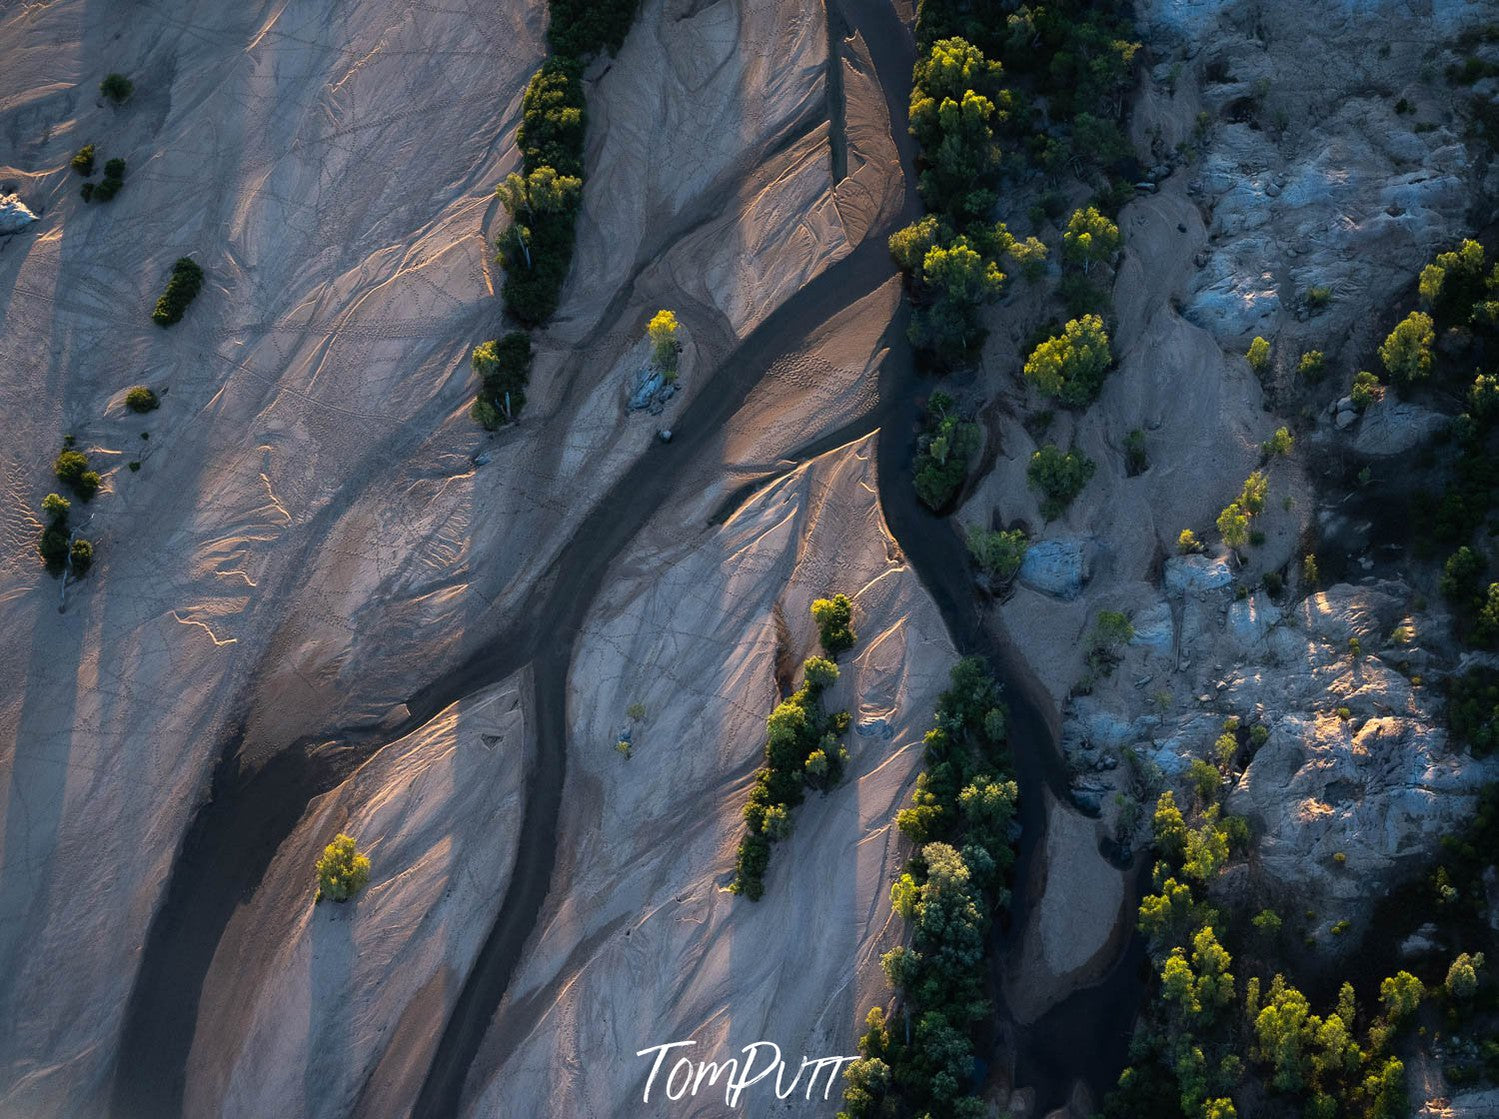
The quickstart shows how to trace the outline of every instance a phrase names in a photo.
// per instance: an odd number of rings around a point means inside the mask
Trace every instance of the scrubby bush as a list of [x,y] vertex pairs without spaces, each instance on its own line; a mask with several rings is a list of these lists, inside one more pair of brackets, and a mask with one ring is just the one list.
[[1314,310],[1321,310],[1330,304],[1333,293],[1330,286],[1314,285],[1306,291],[1306,300],[1308,307]]
[[1216,526],[1226,546],[1234,551],[1239,551],[1247,545],[1249,538],[1250,515],[1236,500],[1224,508],[1217,519]]
[[54,461],[54,472],[57,478],[72,489],[79,498],[86,502],[96,494],[102,481],[96,471],[90,470],[87,455],[72,449],[63,449]]
[[129,99],[133,92],[133,83],[126,77],[118,73],[110,73],[102,81],[99,87],[101,94],[117,105]]
[[371,867],[370,858],[358,852],[354,838],[340,832],[326,848],[316,864],[318,886],[316,901],[327,899],[344,903],[359,893],[368,883]]
[[1128,476],[1137,476],[1150,467],[1144,431],[1135,428],[1125,436],[1124,445],[1126,472]]
[[1262,337],[1256,336],[1251,343],[1246,356],[1253,371],[1261,376],[1269,367],[1270,355],[1270,344]]
[[1028,538],[1023,529],[1004,531],[989,531],[976,524],[968,526],[967,543],[970,554],[983,572],[991,579],[1000,583],[1008,582],[1018,571],[1028,548]]
[[[56,575],[65,569],[70,553],[69,515],[71,504],[67,499],[55,493],[50,493],[43,499],[42,509],[47,521],[38,540],[37,549],[49,573]],[[81,575],[93,557],[90,547],[83,570],[75,569],[75,573]]]
[[1392,376],[1409,382],[1425,378],[1429,374],[1433,359],[1432,349],[1435,339],[1434,324],[1430,315],[1414,310],[1396,326],[1379,348],[1379,355],[1388,373]]
[[1298,363],[1298,375],[1305,380],[1312,383],[1320,381],[1325,372],[1325,358],[1323,352],[1318,350],[1312,350],[1302,354]]
[[[764,875],[770,860],[770,843],[786,839],[791,833],[791,809],[803,801],[806,787],[827,791],[841,780],[848,752],[837,742],[850,723],[848,712],[822,713],[820,695],[838,679],[838,667],[830,660],[813,656],[804,663],[804,685],[774,708],[767,720],[767,738],[764,752],[766,764],[757,772],[755,784],[743,812],[747,828],[736,858],[736,871],[727,891],[757,900],[764,894]],[[852,607],[844,596],[834,596],[843,603],[822,599],[836,618]],[[844,615],[843,625],[851,644],[853,636]]]
[[147,413],[159,407],[159,399],[152,389],[143,385],[138,385],[127,391],[125,398],[125,404],[130,411],[137,413]]
[[549,47],[554,54],[568,58],[582,58],[599,53],[615,54],[623,43],[637,12],[639,0],[548,0],[549,18],[547,35]]
[[1063,237],[1063,261],[1071,265],[1081,267],[1086,274],[1094,264],[1108,262],[1120,248],[1121,240],[1117,225],[1092,205],[1072,213]]
[[204,275],[202,268],[190,258],[182,257],[174,263],[171,276],[163,293],[159,298],[152,315],[153,321],[164,328],[180,321],[188,307],[196,297],[202,286]]
[[1485,757],[1499,749],[1499,670],[1478,665],[1450,681],[1448,696],[1449,724],[1454,737],[1468,746],[1475,756]]
[[1072,407],[1085,406],[1096,398],[1112,360],[1108,336],[1100,316],[1091,314],[1065,323],[1062,334],[1048,339],[1040,344],[1025,362],[1024,375],[1043,392]]
[[953,401],[943,393],[933,393],[928,403],[925,430],[918,438],[914,482],[919,499],[933,511],[942,511],[956,495],[966,476],[970,457],[978,448],[981,437],[978,425],[961,419],[953,409]]
[[1261,449],[1266,456],[1281,455],[1288,455],[1294,447],[1294,438],[1287,427],[1283,426],[1277,429],[1268,440],[1263,443]]
[[1027,477],[1030,485],[1042,494],[1041,511],[1048,521],[1060,516],[1086,485],[1095,472],[1096,465],[1079,451],[1062,452],[1055,444],[1046,444],[1034,453],[1027,469]]
[[95,148],[94,144],[88,144],[79,150],[71,160],[71,168],[79,174],[86,177],[94,174]]
[[854,645],[857,637],[851,626],[852,614],[852,602],[845,594],[838,593],[829,598],[819,598],[812,603],[810,610],[819,632],[819,640],[824,650],[834,658]]
[[1455,603],[1464,604],[1471,601],[1479,591],[1479,578],[1487,566],[1486,557],[1480,552],[1464,544],[1446,560],[1440,583],[1440,592],[1447,598]]
[[1177,544],[1177,552],[1182,555],[1194,554],[1204,550],[1204,546],[1192,529],[1187,528],[1182,530],[1178,537]]
[[524,331],[512,331],[500,339],[483,343],[472,352],[471,365],[481,384],[479,395],[471,412],[472,417],[491,431],[518,418],[526,402],[525,390],[528,384],[533,357],[530,337]]
[[80,538],[74,540],[69,551],[71,566],[71,571],[74,577],[80,577],[88,572],[93,562],[93,547],[90,541]]
[[1422,304],[1445,326],[1466,326],[1471,321],[1476,306],[1485,300],[1490,284],[1485,251],[1480,243],[1470,239],[1462,242],[1457,250],[1440,253],[1433,263],[1424,268],[1419,277],[1419,292]]
[[679,326],[674,312],[663,308],[653,316],[647,325],[647,333],[652,343],[652,357],[657,366],[673,377],[678,363],[679,346],[677,338]]
[[1376,375],[1368,371],[1359,371],[1355,376],[1350,394],[1353,404],[1357,410],[1362,411],[1383,398],[1384,388]]

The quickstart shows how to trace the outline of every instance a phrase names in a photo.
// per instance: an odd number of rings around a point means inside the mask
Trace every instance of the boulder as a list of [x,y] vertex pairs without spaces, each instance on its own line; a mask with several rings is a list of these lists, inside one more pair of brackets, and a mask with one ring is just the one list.
[[1175,641],[1175,626],[1170,605],[1165,601],[1161,601],[1138,612],[1133,619],[1134,635],[1130,643],[1135,646],[1147,648],[1157,652],[1165,653],[1170,651]]
[[1078,538],[1061,538],[1036,542],[1028,548],[1019,571],[1019,580],[1031,589],[1065,600],[1075,599],[1089,579],[1090,571],[1084,541]]
[[1438,435],[1449,422],[1446,416],[1415,404],[1397,401],[1387,397],[1366,408],[1354,442],[1354,449],[1362,454],[1377,457],[1392,456],[1408,452]]
[[1229,586],[1233,578],[1232,572],[1225,560],[1199,555],[1176,556],[1168,558],[1165,565],[1165,585],[1168,592],[1176,595],[1199,594]]
[[0,235],[7,235],[21,232],[39,219],[21,201],[18,195],[0,195]]

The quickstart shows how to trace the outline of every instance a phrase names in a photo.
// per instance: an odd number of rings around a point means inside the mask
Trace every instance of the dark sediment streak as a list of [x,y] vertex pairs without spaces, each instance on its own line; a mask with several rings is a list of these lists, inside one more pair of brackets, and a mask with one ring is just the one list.
[[[531,610],[455,668],[412,695],[403,724],[375,735],[358,729],[331,741],[295,743],[253,771],[240,769],[237,738],[226,744],[208,801],[194,817],[174,866],[164,900],[150,928],[123,1030],[112,1112],[119,1119],[171,1119],[182,1114],[183,1085],[201,991],[212,957],[235,908],[253,894],[272,858],[313,799],[333,788],[380,748],[423,724],[443,708],[533,662],[537,755],[529,779],[514,873],[496,920],[466,980],[439,1040],[413,1114],[424,1118],[458,1115],[468,1072],[549,892],[566,761],[566,678],[578,632],[609,566],[675,491],[713,468],[702,457],[776,359],[797,351],[820,325],[894,276],[884,236],[919,212],[914,190],[914,146],[903,126],[914,52],[909,33],[885,0],[842,0],[842,21],[863,34],[886,98],[906,189],[902,213],[768,316],[722,364],[710,393],[701,393],[681,416],[672,445],[651,444],[587,516],[559,554],[558,568]],[[840,443],[879,428],[879,490],[889,527],[938,607],[959,650],[984,654],[1008,685],[1024,833],[1016,872],[1018,900],[1045,832],[1040,785],[1066,799],[1066,778],[1051,727],[1021,659],[991,636],[978,608],[963,544],[956,534],[919,505],[909,480],[921,387],[904,333],[905,309],[893,323],[875,411],[836,434]],[[1139,991],[1126,960],[1100,987],[1079,992],[1033,1026],[1017,1032],[1021,1082],[1036,1085],[1044,1103],[1065,1093],[1074,1077],[1095,1081],[1118,1070],[1112,1045],[1095,1040],[1106,1016],[1126,1031]]]

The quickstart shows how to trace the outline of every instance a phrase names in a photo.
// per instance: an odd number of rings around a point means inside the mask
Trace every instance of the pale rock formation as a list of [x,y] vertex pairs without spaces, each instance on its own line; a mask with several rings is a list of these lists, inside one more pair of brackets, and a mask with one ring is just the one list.
[[39,220],[16,195],[0,195],[0,236],[15,234],[23,231]]

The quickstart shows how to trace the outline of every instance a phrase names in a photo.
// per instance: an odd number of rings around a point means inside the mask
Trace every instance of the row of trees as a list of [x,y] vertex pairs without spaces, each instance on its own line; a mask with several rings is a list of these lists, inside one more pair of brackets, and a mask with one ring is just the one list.
[[[45,520],[37,542],[37,551],[49,573],[56,576],[80,577],[88,571],[93,561],[93,547],[90,541],[76,537],[70,523],[72,501],[57,493],[48,493],[41,504]],[[101,476],[91,468],[87,455],[74,447],[74,439],[69,435],[53,464],[54,475],[80,502],[90,502],[101,486]]]
[[743,812],[747,830],[738,849],[735,874],[727,890],[758,901],[762,896],[773,843],[789,838],[792,828],[792,810],[803,801],[807,787],[826,792],[841,782],[849,754],[839,741],[851,721],[847,711],[825,713],[820,698],[840,677],[835,657],[852,646],[857,638],[852,628],[852,602],[842,594],[813,602],[811,609],[827,657],[812,656],[803,663],[803,685],[774,708],[767,720],[765,759]]
[[[587,60],[596,53],[616,51],[623,42],[638,7],[638,0],[549,0],[548,41],[552,52],[529,82],[522,101],[522,121],[517,138],[523,165],[496,187],[496,195],[510,219],[510,227],[495,240],[497,259],[506,274],[501,294],[508,314],[529,329],[540,326],[555,312],[571,263],[575,242],[575,222],[582,198],[586,108],[582,74]],[[490,430],[517,418],[530,368],[530,345],[527,341],[523,358],[514,333],[485,346],[506,346],[496,367],[482,345],[473,354],[473,367],[480,381],[479,397],[470,414]],[[510,408],[504,405],[505,392],[510,393]]]
[[[881,961],[897,997],[894,1013],[877,1006],[869,1011],[858,1060],[849,1066],[841,1119],[862,1119],[890,1115],[935,1115],[974,1119],[987,1113],[975,1090],[974,1037],[991,1008],[986,992],[988,933],[994,909],[1008,904],[1018,786],[1010,775],[1006,715],[993,679],[979,658],[965,658],[952,669],[949,689],[939,698],[934,725],[924,739],[925,764],[909,806],[897,814],[898,828],[917,850],[891,890],[892,910],[910,924],[909,944],[890,950]],[[907,1026],[891,1028],[899,1013]]]

